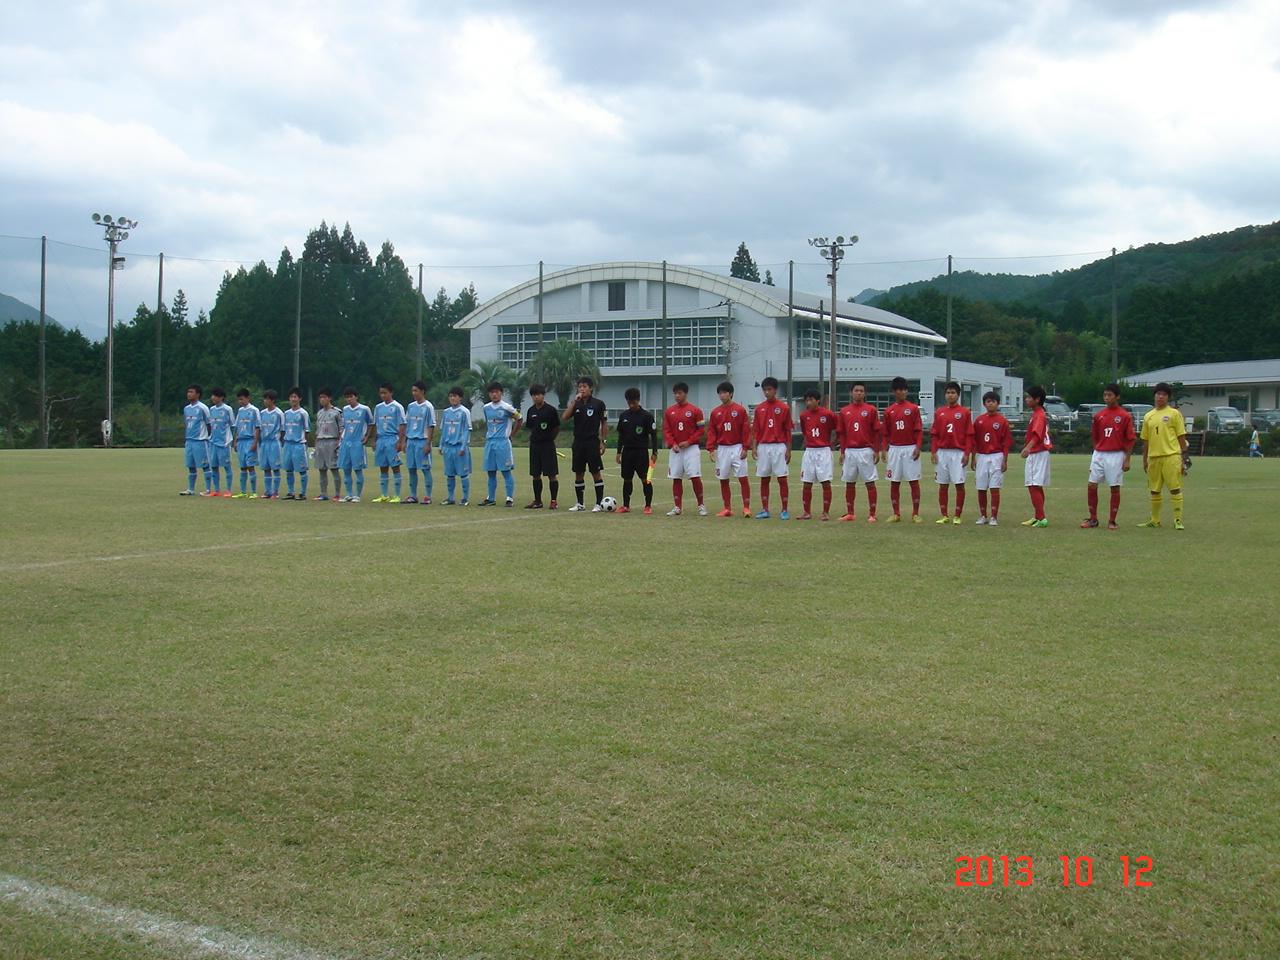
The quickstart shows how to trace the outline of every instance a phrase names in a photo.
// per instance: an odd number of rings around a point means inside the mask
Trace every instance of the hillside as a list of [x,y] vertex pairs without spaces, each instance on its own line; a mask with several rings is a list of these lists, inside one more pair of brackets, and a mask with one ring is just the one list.
[[[0,293],[0,326],[11,320],[39,322],[39,309],[6,294]],[[63,326],[55,320],[46,314],[46,323]]]

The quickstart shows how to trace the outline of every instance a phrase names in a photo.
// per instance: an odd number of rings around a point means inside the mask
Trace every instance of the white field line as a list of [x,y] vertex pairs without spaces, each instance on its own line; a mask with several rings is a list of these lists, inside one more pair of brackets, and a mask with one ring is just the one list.
[[239,936],[216,928],[174,920],[137,910],[120,907],[63,888],[51,887],[10,875],[0,873],[0,902],[12,904],[33,914],[72,925],[85,926],[109,935],[138,937],[182,960],[339,960],[334,957],[286,944]]
[[533,519],[531,514],[418,525],[406,527],[368,530],[251,541],[117,555],[72,558],[55,561],[22,564],[0,565],[0,573],[62,567],[75,565],[192,554],[215,551],[232,550],[354,537],[374,536],[431,530],[477,524],[508,522]]

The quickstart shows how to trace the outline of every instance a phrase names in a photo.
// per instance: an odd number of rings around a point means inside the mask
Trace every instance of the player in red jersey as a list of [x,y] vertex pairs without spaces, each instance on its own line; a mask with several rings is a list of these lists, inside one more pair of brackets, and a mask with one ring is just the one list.
[[1022,526],[1047,527],[1044,488],[1050,484],[1050,470],[1049,455],[1052,445],[1049,433],[1047,416],[1043,408],[1046,392],[1042,386],[1034,385],[1025,390],[1025,403],[1031,411],[1031,419],[1026,432],[1026,443],[1020,454],[1025,461],[1025,480],[1035,513],[1033,518],[1023,522]]
[[777,398],[778,380],[770,375],[760,383],[765,399],[755,408],[752,436],[752,454],[756,462],[756,474],[760,481],[762,511],[756,515],[757,520],[770,518],[769,503],[770,477],[777,477],[782,506],[781,519],[788,519],[788,479],[793,425],[790,404]]
[[1090,517],[1081,524],[1081,528],[1096,528],[1099,524],[1097,516],[1098,500],[1098,483],[1105,481],[1111,488],[1108,530],[1115,530],[1124,473],[1129,471],[1132,449],[1137,439],[1131,414],[1120,405],[1121,389],[1119,383],[1110,383],[1104,388],[1103,397],[1106,406],[1095,414],[1092,423],[1092,434],[1094,449],[1090,465],[1087,498]]
[[831,443],[836,432],[837,418],[835,413],[821,405],[821,395],[816,388],[811,388],[804,394],[806,409],[800,413],[801,430],[804,437],[804,450],[802,461],[803,501],[804,512],[798,519],[802,520],[811,519],[812,484],[819,481],[823,488],[822,520],[829,520],[829,512],[832,495],[833,460]]
[[[973,423],[975,484],[977,492],[980,515],[975,524],[997,526],[1001,494],[1004,474],[1007,470],[1008,454],[1013,442],[1010,425],[1005,417],[999,413],[1000,396],[993,391],[988,391],[983,398],[985,410]],[[990,514],[988,519],[988,490],[990,494]]]
[[866,384],[859,381],[851,386],[851,403],[840,411],[837,428],[837,433],[840,441],[842,474],[845,485],[847,513],[838,519],[845,521],[856,521],[856,484],[859,479],[866,485],[869,513],[868,522],[876,522],[877,495],[876,482],[878,478],[876,463],[879,457],[880,421],[875,406],[866,402]]
[[734,390],[732,382],[724,381],[716,389],[722,403],[712,410],[708,424],[706,448],[715,461],[724,507],[717,517],[732,517],[730,477],[737,477],[740,482],[744,517],[750,518],[750,489],[747,460],[751,432],[748,412],[743,406],[734,402]]
[[[960,524],[965,498],[965,473],[972,448],[973,433],[972,416],[969,410],[959,404],[960,392],[959,384],[953,381],[946,384],[944,390],[946,405],[935,410],[931,434],[931,462],[935,465],[941,516],[937,523]],[[949,520],[947,515],[950,484],[956,484],[956,505],[954,517]]]
[[682,515],[683,479],[689,478],[697,501],[699,514],[704,516],[708,513],[704,502],[701,476],[700,443],[705,433],[706,422],[700,409],[687,401],[688,385],[684,382],[678,382],[673,387],[674,404],[667,408],[663,421],[663,439],[669,450],[669,477],[673,482],[673,497],[675,505],[668,516]]
[[900,483],[904,480],[909,481],[912,501],[912,519],[916,524],[921,522],[919,515],[922,468],[920,460],[923,432],[922,416],[919,407],[907,399],[909,387],[907,380],[900,376],[893,379],[890,386],[896,401],[885,410],[882,435],[887,478],[890,482],[890,494],[893,513],[888,522],[892,523],[901,522],[900,501]]

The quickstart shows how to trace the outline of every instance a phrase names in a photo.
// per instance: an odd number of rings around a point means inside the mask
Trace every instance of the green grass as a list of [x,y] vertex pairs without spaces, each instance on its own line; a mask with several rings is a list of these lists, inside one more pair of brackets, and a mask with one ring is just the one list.
[[[1080,530],[1086,457],[1055,456],[1047,531],[1020,528],[1029,503],[1014,464],[999,528],[603,516],[496,509],[210,500],[175,496],[185,480],[180,451],[51,451],[0,455],[0,872],[165,917],[347,957],[1272,957],[1278,954],[1280,668],[1274,601],[1280,463],[1198,458],[1187,488],[1187,531],[1135,529],[1146,511],[1140,473],[1131,474],[1118,532]],[[54,922],[0,896],[0,941],[14,957],[156,958],[155,948],[70,918]],[[1033,886],[956,887],[956,856],[1034,857]],[[1151,888],[1121,886],[1121,855],[1152,857]],[[1093,885],[1063,887],[1059,856],[1093,858]],[[932,520],[935,486],[924,482],[925,515]]]

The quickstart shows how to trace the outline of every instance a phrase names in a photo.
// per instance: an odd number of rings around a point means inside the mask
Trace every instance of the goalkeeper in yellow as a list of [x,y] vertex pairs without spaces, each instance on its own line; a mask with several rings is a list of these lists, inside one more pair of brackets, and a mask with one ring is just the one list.
[[1154,407],[1144,418],[1140,434],[1143,443],[1143,468],[1147,475],[1150,494],[1151,518],[1137,526],[1148,528],[1159,527],[1163,501],[1163,488],[1167,486],[1172,507],[1175,529],[1183,531],[1183,479],[1190,464],[1184,419],[1179,411],[1169,404],[1173,390],[1170,384],[1162,382],[1154,387]]

